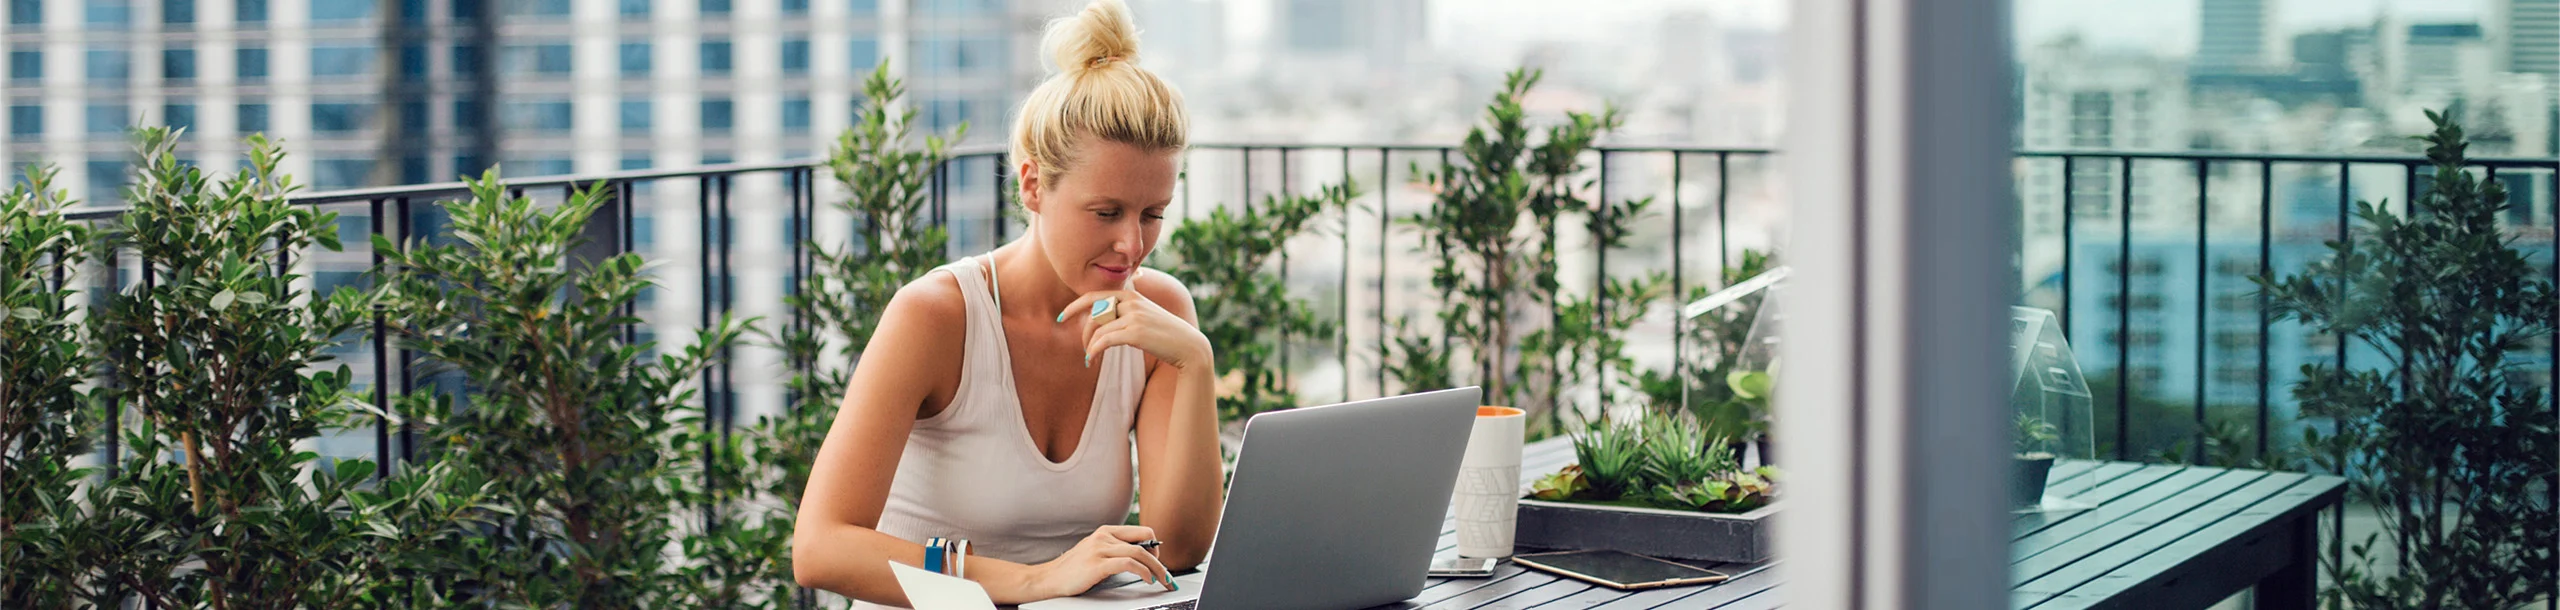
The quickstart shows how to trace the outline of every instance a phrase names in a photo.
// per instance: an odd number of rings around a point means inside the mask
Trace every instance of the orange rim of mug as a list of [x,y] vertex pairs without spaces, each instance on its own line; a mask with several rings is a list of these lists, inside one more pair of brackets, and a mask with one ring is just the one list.
[[1477,413],[1477,417],[1503,417],[1522,416],[1526,413],[1518,408],[1495,406],[1480,406]]

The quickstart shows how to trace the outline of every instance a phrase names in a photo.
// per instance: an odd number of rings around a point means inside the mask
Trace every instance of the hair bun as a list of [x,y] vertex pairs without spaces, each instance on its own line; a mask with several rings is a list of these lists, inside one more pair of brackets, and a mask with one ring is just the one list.
[[1044,37],[1044,44],[1056,66],[1062,71],[1073,73],[1102,68],[1114,62],[1129,62],[1135,60],[1138,50],[1138,35],[1124,0],[1094,0],[1075,15],[1053,21],[1049,26]]

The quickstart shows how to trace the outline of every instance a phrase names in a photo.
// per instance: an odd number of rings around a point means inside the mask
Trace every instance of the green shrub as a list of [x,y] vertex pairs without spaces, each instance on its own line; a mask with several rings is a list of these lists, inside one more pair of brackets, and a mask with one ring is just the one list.
[[[2397,371],[2307,365],[2293,392],[2307,417],[2330,419],[2334,433],[2308,427],[2303,443],[2316,469],[2347,473],[2350,493],[2376,511],[2381,532],[2351,545],[2351,560],[2322,559],[2335,586],[2323,593],[2332,602],[2363,608],[2516,608],[2553,590],[2560,516],[2546,494],[2560,472],[2560,434],[2544,388],[2518,378],[2535,360],[2510,361],[2553,330],[2553,289],[2500,224],[2509,203],[2503,185],[2475,180],[2466,169],[2465,136],[2453,120],[2430,111],[2435,130],[2422,138],[2433,171],[2404,216],[2362,201],[2355,212],[2364,229],[2298,275],[2256,278],[2279,320],[2295,320],[2332,336],[2352,339],[2381,351]],[[2378,567],[2393,550],[2396,546],[2395,570]]]
[[1298,406],[1294,384],[1284,376],[1278,362],[1291,337],[1328,336],[1335,325],[1318,317],[1308,301],[1288,296],[1285,283],[1267,269],[1292,238],[1320,229],[1309,224],[1324,214],[1344,211],[1359,195],[1356,185],[1347,183],[1322,188],[1312,195],[1266,197],[1261,206],[1249,206],[1237,214],[1219,206],[1206,218],[1184,220],[1170,235],[1163,250],[1166,271],[1183,280],[1193,293],[1202,332],[1219,349],[1216,366],[1221,386],[1216,398],[1222,422]]
[[85,347],[79,322],[68,315],[71,290],[50,285],[56,274],[67,278],[87,257],[91,240],[87,225],[67,220],[62,211],[72,203],[52,187],[53,168],[29,165],[25,181],[0,197],[0,567],[0,607],[67,607],[87,589],[72,559],[76,551],[61,530],[83,518],[74,493],[77,482],[89,472],[71,466],[72,459],[90,451],[89,432],[95,425],[88,392],[80,387],[96,359]]
[[[1459,149],[1462,162],[1444,164],[1430,172],[1416,171],[1437,195],[1427,211],[1400,218],[1400,224],[1418,231],[1435,265],[1431,282],[1441,299],[1437,328],[1421,328],[1397,319],[1381,345],[1385,368],[1407,392],[1434,390],[1470,383],[1484,385],[1486,403],[1520,407],[1530,412],[1533,439],[1563,429],[1561,389],[1580,380],[1578,369],[1618,363],[1619,337],[1642,306],[1625,305],[1602,317],[1596,300],[1559,298],[1556,229],[1568,216],[1580,217],[1601,247],[1616,246],[1651,203],[1650,198],[1613,203],[1583,198],[1581,192],[1593,184],[1576,180],[1585,167],[1581,159],[1599,137],[1623,123],[1613,108],[1597,114],[1568,112],[1564,123],[1547,128],[1544,139],[1533,144],[1521,99],[1537,83],[1539,71],[1513,71],[1487,108],[1484,123],[1472,129]],[[1601,286],[1613,305],[1659,292],[1660,278],[1652,276]],[[1516,324],[1526,312],[1561,311],[1558,322],[1543,329]]]
[[469,480],[487,481],[489,499],[473,516],[489,524],[468,540],[449,540],[415,570],[444,590],[469,592],[470,603],[541,607],[667,607],[704,605],[679,569],[688,558],[670,556],[686,533],[675,529],[681,510],[711,500],[697,485],[700,470],[688,456],[718,449],[720,439],[697,424],[704,415],[687,384],[740,336],[742,323],[723,316],[678,353],[645,360],[649,346],[624,342],[623,327],[640,321],[620,313],[650,283],[636,254],[586,261],[571,256],[589,217],[607,200],[606,189],[577,190],[560,206],[546,210],[521,197],[509,197],[495,170],[467,182],[471,199],[446,203],[456,245],[414,244],[406,251],[378,236],[374,246],[384,259],[382,294],[403,344],[470,379],[469,405],[456,405],[448,394],[419,394],[404,398],[402,412],[430,431],[418,459],[448,464]]
[[149,272],[144,283],[92,310],[108,368],[107,398],[137,416],[137,429],[124,431],[131,451],[116,475],[86,496],[93,513],[69,533],[92,588],[90,602],[108,605],[130,597],[155,607],[207,605],[218,608],[342,607],[386,601],[392,560],[437,534],[450,516],[421,512],[451,505],[419,483],[438,476],[435,468],[407,469],[371,490],[376,465],[366,460],[325,461],[294,446],[329,430],[372,421],[347,389],[352,376],[344,366],[327,369],[328,350],[355,329],[372,307],[368,296],[348,287],[324,296],[295,288],[300,278],[275,264],[283,253],[338,247],[333,214],[291,204],[284,197],[298,187],[276,170],[284,155],[264,137],[251,137],[247,168],[220,184],[175,159],[177,132],[151,127],[140,131],[140,170],[126,197],[132,206],[108,232],[114,246],[138,253]]

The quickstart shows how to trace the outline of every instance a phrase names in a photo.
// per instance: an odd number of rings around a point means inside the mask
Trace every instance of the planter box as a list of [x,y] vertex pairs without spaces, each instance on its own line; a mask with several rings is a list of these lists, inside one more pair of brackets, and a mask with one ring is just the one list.
[[1720,514],[1592,504],[1541,501],[1523,498],[1519,504],[1515,543],[1520,546],[1564,550],[1617,550],[1654,557],[1740,563],[1756,563],[1771,558],[1775,532],[1771,518],[1780,506],[1774,503],[1746,513]]

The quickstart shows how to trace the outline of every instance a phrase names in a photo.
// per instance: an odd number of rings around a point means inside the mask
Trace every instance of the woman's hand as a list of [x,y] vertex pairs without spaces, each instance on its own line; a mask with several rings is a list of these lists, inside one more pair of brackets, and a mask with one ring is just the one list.
[[[1115,345],[1128,345],[1139,349],[1176,368],[1187,368],[1211,363],[1212,351],[1206,337],[1192,324],[1164,309],[1133,290],[1106,290],[1086,293],[1061,312],[1059,320],[1063,324],[1074,318],[1084,321],[1085,360],[1088,366],[1096,355]],[[1095,302],[1104,298],[1112,299],[1116,318],[1098,326],[1092,323],[1091,312]]]
[[1031,591],[1038,597],[1044,599],[1079,595],[1113,575],[1123,573],[1136,575],[1149,582],[1175,590],[1170,572],[1151,552],[1133,543],[1155,539],[1153,529],[1141,526],[1107,525],[1099,528],[1057,559],[1035,566],[1031,572]]

